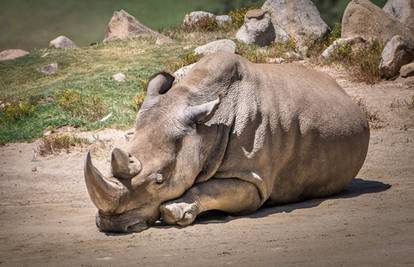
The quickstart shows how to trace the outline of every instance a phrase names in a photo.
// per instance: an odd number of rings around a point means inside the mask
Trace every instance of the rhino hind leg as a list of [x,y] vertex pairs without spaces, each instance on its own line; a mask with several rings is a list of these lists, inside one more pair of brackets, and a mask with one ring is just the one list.
[[197,184],[187,191],[181,198],[164,203],[160,206],[161,215],[164,221],[169,224],[176,224],[182,226],[190,225],[200,213],[211,210],[218,210],[234,214],[243,214],[252,212],[259,208],[261,204],[260,196],[256,187],[251,183],[237,179],[225,178],[227,179],[211,179],[203,183]]

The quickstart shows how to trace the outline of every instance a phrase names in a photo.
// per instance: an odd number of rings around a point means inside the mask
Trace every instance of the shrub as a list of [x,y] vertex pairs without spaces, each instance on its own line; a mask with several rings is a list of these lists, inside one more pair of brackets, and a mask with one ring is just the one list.
[[277,43],[273,42],[273,43],[266,47],[260,47],[256,45],[249,45],[242,43],[237,43],[236,53],[244,57],[250,61],[256,63],[266,63],[267,58],[286,58],[286,52],[296,52],[296,41],[291,37],[289,40],[283,43],[279,42]]
[[378,82],[381,78],[379,70],[380,60],[381,62],[381,56],[383,49],[383,45],[378,41],[374,41],[369,45],[365,48],[359,49],[352,53],[350,66],[348,68],[353,76],[358,80],[371,84]]
[[95,121],[101,118],[105,113],[106,108],[101,98],[96,95],[82,96],[80,92],[76,90],[70,89],[66,89],[56,93],[55,96],[57,99],[57,104],[64,110],[69,113],[74,117],[85,117],[91,121]]
[[319,57],[324,50],[328,47],[336,40],[341,37],[341,24],[339,23],[335,23],[333,27],[329,33],[325,37],[317,39],[311,38],[304,42],[304,45],[308,47],[308,56],[317,60],[319,59]]
[[245,16],[248,11],[251,10],[261,8],[258,6],[247,6],[249,7],[244,7],[230,11],[228,14],[231,18],[233,27],[238,28],[239,28],[243,25]]
[[21,102],[12,103],[8,105],[5,106],[3,111],[6,119],[10,121],[17,121],[29,116],[30,116],[34,113],[35,109],[34,105],[32,103],[24,101],[19,101]]
[[198,62],[201,58],[203,56],[193,53],[195,52],[189,52],[191,53],[187,53],[175,59],[169,61],[166,65],[166,70],[170,72],[174,72],[179,69],[185,66]]
[[206,16],[200,19],[195,23],[190,25],[183,25],[182,27],[185,31],[190,32],[196,31],[207,32],[216,31],[220,28],[215,18]]
[[146,94],[147,93],[143,90],[139,92],[134,96],[132,106],[135,111],[138,111],[140,108],[145,98]]

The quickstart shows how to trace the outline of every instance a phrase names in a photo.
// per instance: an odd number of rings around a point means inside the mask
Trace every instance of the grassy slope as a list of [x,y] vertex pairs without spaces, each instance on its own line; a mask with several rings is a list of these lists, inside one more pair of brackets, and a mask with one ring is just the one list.
[[[143,90],[142,80],[146,80],[150,75],[164,68],[166,61],[185,52],[179,45],[171,45],[155,46],[153,40],[134,40],[132,41],[119,41],[108,44],[66,51],[62,50],[44,49],[36,50],[29,56],[12,61],[0,62],[0,100],[11,102],[22,100],[36,99],[35,112],[28,117],[17,121],[6,120],[4,112],[0,112],[0,143],[29,139],[41,136],[44,129],[48,127],[56,127],[68,124],[88,129],[110,126],[124,127],[132,123],[136,113],[132,106],[132,98],[139,90]],[[93,121],[81,116],[77,117],[72,116],[61,108],[56,102],[56,92],[65,89],[74,89],[80,91],[83,97],[97,95],[102,99],[105,106],[105,114],[113,113],[113,117],[104,123]],[[57,74],[48,76],[39,73],[38,67],[56,61],[59,65],[59,70]],[[111,76],[118,72],[123,72],[128,78],[127,82],[120,83],[112,80]]]

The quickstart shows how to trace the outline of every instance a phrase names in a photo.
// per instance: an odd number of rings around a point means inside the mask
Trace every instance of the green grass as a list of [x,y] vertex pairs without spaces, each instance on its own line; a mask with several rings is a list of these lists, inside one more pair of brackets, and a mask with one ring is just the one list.
[[[40,137],[46,128],[54,128],[65,125],[71,125],[85,130],[96,129],[104,127],[126,127],[132,124],[136,114],[133,99],[136,94],[144,90],[143,80],[147,80],[155,72],[165,69],[166,62],[186,54],[180,45],[172,45],[154,46],[154,40],[137,39],[130,41],[118,41],[82,49],[68,50],[42,49],[36,50],[29,56],[12,61],[0,62],[0,100],[7,103],[31,102],[34,106],[34,111],[18,119],[10,119],[10,115],[6,116],[5,110],[0,111],[0,143],[28,140]],[[82,101],[76,104],[78,109],[70,109],[59,101],[62,93],[68,90],[78,92]],[[56,61],[59,65],[59,71],[55,75],[45,76],[38,71],[39,66]],[[123,72],[127,77],[126,82],[116,82],[110,77],[117,72]],[[96,113],[103,117],[112,112],[113,116],[105,122],[99,122]],[[95,106],[89,103],[99,95],[99,100],[94,100]],[[99,110],[96,109],[96,103],[99,103]],[[92,111],[95,116],[88,116]]]

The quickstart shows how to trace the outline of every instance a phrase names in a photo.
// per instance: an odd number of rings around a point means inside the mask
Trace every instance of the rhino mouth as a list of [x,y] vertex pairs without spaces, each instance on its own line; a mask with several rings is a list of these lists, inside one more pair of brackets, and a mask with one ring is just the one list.
[[133,210],[122,214],[110,215],[105,214],[99,211],[96,215],[96,225],[101,232],[114,233],[127,233],[140,232],[149,228],[148,223],[138,217],[135,210]]

